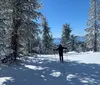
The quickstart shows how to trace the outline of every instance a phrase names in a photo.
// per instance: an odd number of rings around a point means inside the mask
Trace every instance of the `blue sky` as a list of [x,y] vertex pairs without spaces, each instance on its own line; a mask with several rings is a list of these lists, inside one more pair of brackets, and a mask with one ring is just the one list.
[[83,36],[85,35],[85,33],[84,29],[87,28],[88,11],[89,10],[90,0],[42,0],[43,4],[43,9],[42,7],[41,11],[46,17],[48,21],[49,26],[51,27],[51,31],[53,35],[53,37],[61,37],[62,29],[63,24],[68,23],[70,24],[73,31],[72,30],[72,34]]

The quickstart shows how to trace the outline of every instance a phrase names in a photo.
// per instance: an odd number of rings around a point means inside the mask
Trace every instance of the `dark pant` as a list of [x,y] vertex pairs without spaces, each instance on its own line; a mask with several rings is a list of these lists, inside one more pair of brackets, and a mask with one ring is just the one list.
[[59,54],[60,61],[63,62],[63,54]]

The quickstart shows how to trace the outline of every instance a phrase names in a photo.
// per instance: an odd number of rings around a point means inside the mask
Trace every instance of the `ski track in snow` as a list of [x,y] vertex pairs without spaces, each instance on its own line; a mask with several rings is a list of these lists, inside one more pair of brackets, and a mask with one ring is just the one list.
[[78,53],[74,52],[69,52],[64,54],[64,63],[60,63],[58,54],[52,55],[39,55],[36,57],[29,57],[21,61],[25,62],[21,65],[9,65],[11,66],[4,65],[0,65],[0,85],[100,85],[100,52],[93,53],[93,52]]

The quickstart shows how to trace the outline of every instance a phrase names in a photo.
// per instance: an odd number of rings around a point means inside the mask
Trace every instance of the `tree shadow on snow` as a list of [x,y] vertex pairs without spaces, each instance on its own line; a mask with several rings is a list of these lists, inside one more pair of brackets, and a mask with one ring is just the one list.
[[32,58],[27,60],[26,59],[25,64],[19,66],[15,65],[7,66],[1,66],[0,69],[0,78],[10,77],[12,79],[9,79],[2,83],[5,85],[99,85],[100,83],[100,65],[94,64],[89,64],[79,63],[75,61],[70,61],[62,63],[55,61],[54,61],[47,59],[40,58],[38,59],[33,58],[32,60]]

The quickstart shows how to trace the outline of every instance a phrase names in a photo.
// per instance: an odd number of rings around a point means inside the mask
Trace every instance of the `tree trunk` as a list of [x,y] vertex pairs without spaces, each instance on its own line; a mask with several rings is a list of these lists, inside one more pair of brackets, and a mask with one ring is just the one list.
[[94,52],[98,51],[97,50],[97,22],[96,17],[97,19],[96,12],[96,0],[95,1],[95,30],[94,39],[95,37],[94,44]]
[[12,26],[13,30],[11,38],[11,47],[13,51],[13,52],[14,59],[15,61],[18,55],[18,30],[20,26],[21,22],[21,17],[19,13],[19,8],[20,10],[19,6],[20,0],[14,0],[13,2],[12,0],[13,8],[13,16],[12,14],[13,18],[13,22]]
[[98,51],[97,50],[97,33],[95,33],[95,37],[94,44],[94,52]]
[[14,61],[15,59],[16,61],[16,59],[18,55],[18,29],[20,25],[21,21],[19,20],[13,19],[13,30],[11,40],[11,47],[13,50]]

